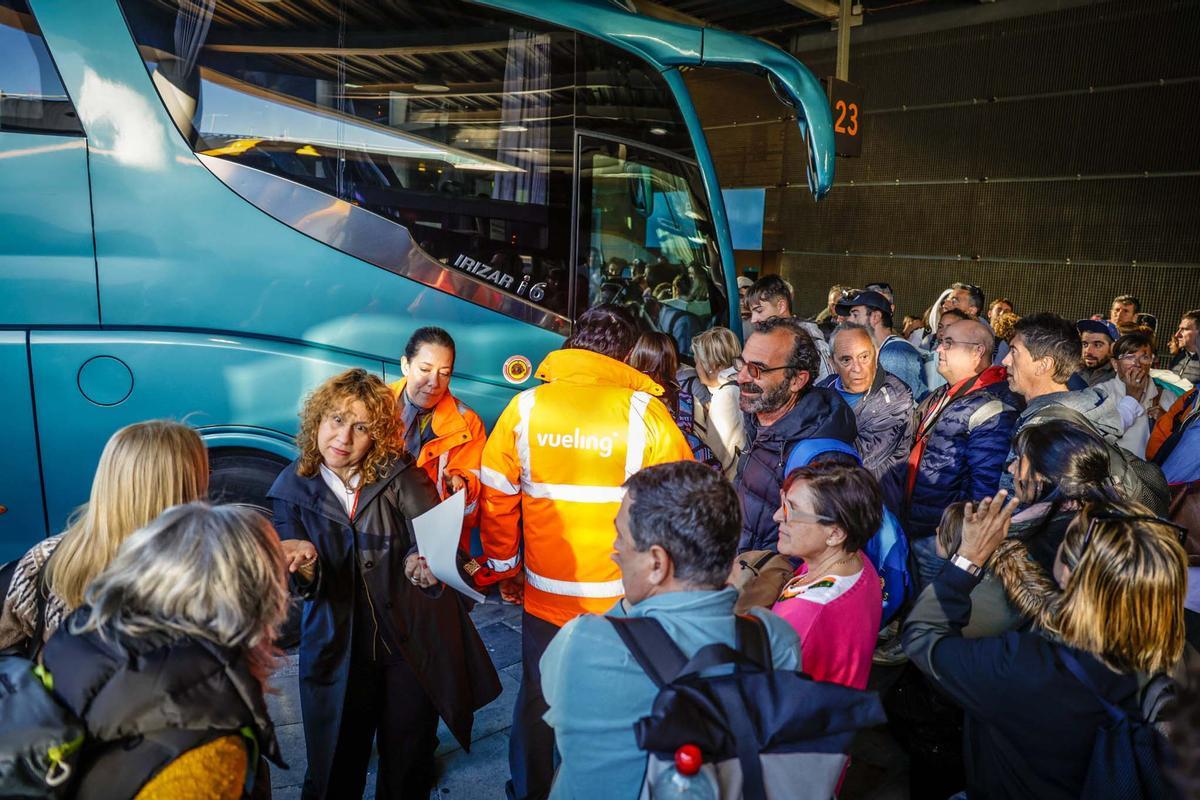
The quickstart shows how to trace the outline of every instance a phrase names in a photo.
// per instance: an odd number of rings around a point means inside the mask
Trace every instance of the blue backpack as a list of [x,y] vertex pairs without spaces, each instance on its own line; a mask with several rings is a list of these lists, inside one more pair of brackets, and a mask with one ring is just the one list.
[[[864,551],[881,578],[883,594],[883,606],[881,626],[887,625],[911,597],[914,591],[914,583],[909,567],[909,543],[897,518],[885,506],[880,528],[864,547]],[[813,463],[822,453],[839,452],[853,456],[861,462],[859,455],[853,446],[838,440],[818,438],[799,441],[791,450],[784,469],[785,476],[795,469]]]

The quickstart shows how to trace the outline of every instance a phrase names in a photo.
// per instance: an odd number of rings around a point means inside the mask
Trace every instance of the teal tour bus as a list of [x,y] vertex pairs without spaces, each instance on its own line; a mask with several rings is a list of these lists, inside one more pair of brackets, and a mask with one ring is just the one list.
[[[792,56],[757,39],[645,15],[619,0],[0,0],[0,411],[13,428],[0,454],[0,560],[13,557],[57,530],[86,497],[103,442],[120,426],[152,417],[183,418],[198,429],[210,450],[215,494],[258,503],[280,467],[292,459],[300,398],[332,373],[359,366],[395,380],[405,339],[421,324],[448,328],[458,343],[453,391],[491,423],[513,393],[535,381],[530,367],[562,343],[578,313],[603,300],[627,303],[654,325],[662,325],[658,288],[691,286],[683,308],[700,328],[721,324],[739,331],[732,243],[716,172],[683,72],[695,68],[739,70],[767,81],[804,133],[809,189],[820,198],[833,181],[833,134],[828,103],[820,83]],[[630,292],[634,276],[651,281],[651,291]]]

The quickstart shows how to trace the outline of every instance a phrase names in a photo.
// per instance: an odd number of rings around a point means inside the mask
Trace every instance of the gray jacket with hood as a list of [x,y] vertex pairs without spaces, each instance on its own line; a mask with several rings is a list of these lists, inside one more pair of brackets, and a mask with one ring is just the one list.
[[[1018,417],[1013,432],[1013,442],[1021,430],[1040,421],[1041,411],[1052,405],[1061,405],[1082,414],[1106,440],[1118,446],[1124,429],[1119,409],[1120,398],[1110,393],[1103,387],[1090,387],[1082,390],[1056,392],[1040,396],[1028,401],[1025,408]],[[1011,493],[1014,488],[1012,475],[1006,469],[1001,475],[1000,488],[1006,489]],[[1011,444],[1005,464],[1010,464],[1016,456]]]

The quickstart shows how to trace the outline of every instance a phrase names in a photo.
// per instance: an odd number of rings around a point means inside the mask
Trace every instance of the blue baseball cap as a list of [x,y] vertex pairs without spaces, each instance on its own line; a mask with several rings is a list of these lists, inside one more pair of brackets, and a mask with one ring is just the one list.
[[1104,320],[1085,319],[1077,321],[1076,326],[1078,333],[1090,332],[1108,336],[1114,342],[1121,336],[1116,326],[1111,322]]

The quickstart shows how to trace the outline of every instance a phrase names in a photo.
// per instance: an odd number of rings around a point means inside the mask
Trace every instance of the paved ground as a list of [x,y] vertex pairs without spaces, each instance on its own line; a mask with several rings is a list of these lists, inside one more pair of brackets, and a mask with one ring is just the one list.
[[[521,674],[520,653],[520,607],[489,602],[475,607],[472,617],[499,673],[503,689],[500,697],[476,714],[471,752],[464,752],[442,724],[439,728],[438,756],[440,776],[434,797],[479,800],[502,800],[508,772],[507,755],[511,716]],[[287,770],[272,768],[273,800],[296,800],[300,795],[306,761],[298,691],[297,656],[292,653],[276,674],[272,684],[280,691],[268,700],[284,759],[291,767]],[[374,798],[374,759],[365,797]]]
[[[467,798],[471,800],[503,800],[508,771],[507,754],[511,717],[521,675],[520,650],[520,607],[496,603],[489,596],[489,602],[476,607],[471,615],[500,675],[503,690],[499,698],[476,714],[471,752],[465,753],[445,728],[440,724],[438,757],[440,778],[433,799]],[[852,765],[841,794],[842,800],[909,800],[907,759],[884,729],[865,732],[856,744]],[[291,654],[272,682],[280,693],[270,696],[268,702],[288,771],[272,767],[273,800],[298,800],[306,762],[298,692],[297,655]],[[895,676],[895,670],[875,668],[872,673],[871,688],[882,692]],[[374,763],[373,759],[365,797],[374,798]]]

